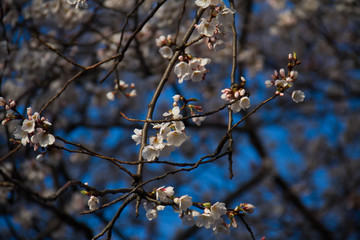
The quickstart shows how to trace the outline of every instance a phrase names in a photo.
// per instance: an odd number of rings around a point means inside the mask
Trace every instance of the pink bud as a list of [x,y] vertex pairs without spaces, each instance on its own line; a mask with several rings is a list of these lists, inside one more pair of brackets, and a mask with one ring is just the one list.
[[245,212],[250,214],[253,213],[255,208],[254,205],[247,203],[245,203],[242,207],[242,208]]
[[7,118],[5,119],[0,123],[3,125],[4,125],[10,121],[12,119]]
[[289,53],[288,58],[290,61],[293,60],[293,57],[291,53]]
[[13,99],[10,103],[10,108],[12,108],[16,107],[16,103]]
[[236,91],[234,94],[235,99],[236,98],[239,98],[240,94],[239,91]]
[[282,67],[279,71],[281,77],[284,78],[285,78],[285,69],[283,68]]
[[32,116],[32,109],[33,108],[29,107],[27,109],[27,115],[28,117]]
[[278,79],[279,75],[277,71],[278,70],[274,70],[274,75],[275,79]]

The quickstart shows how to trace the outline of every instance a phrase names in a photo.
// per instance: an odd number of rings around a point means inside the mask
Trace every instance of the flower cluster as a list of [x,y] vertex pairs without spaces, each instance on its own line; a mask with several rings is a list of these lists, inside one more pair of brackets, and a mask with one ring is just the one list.
[[[278,73],[278,71],[274,69],[274,75],[272,75],[272,80],[266,80],[265,83],[266,87],[271,88],[269,87],[275,86],[276,88],[276,94],[283,96],[285,91],[287,90],[293,86],[293,82],[297,80],[298,76],[298,72],[293,70],[295,66],[300,64],[302,62],[297,60],[296,53],[292,54],[289,54],[288,58],[289,60],[288,66],[287,67],[288,71],[287,75],[284,68],[281,68]],[[304,101],[305,95],[301,90],[296,90],[291,93],[291,94],[293,101],[297,103]]]
[[[163,186],[153,190],[153,192],[149,195],[154,198],[162,204],[147,201],[143,203],[146,213],[147,219],[151,221],[158,217],[158,212],[164,210],[166,205],[171,205],[176,213],[178,213],[183,225],[191,227],[192,226],[203,227],[207,229],[212,229],[216,233],[223,233],[227,234],[230,233],[230,227],[237,227],[235,216],[249,214],[253,212],[255,207],[251,204],[243,203],[232,210],[226,208],[225,204],[221,202],[216,202],[215,204],[207,203],[196,203],[192,201],[192,196],[184,195],[180,197],[175,197],[174,187],[165,187]],[[203,211],[202,213],[193,209],[189,208],[195,206]],[[228,225],[223,217],[226,216],[231,221]]]
[[87,0],[67,0],[68,3],[72,5],[75,5],[75,8],[78,9],[83,9],[88,8]]
[[115,79],[114,81],[115,83],[114,87],[114,91],[108,92],[106,95],[107,99],[111,101],[115,100],[115,97],[118,93],[118,97],[121,97],[121,92],[125,96],[129,98],[134,97],[137,95],[134,83],[131,83],[130,86],[122,80]]
[[187,56],[180,56],[179,58],[180,62],[179,63],[175,65],[174,71],[178,78],[178,82],[181,83],[185,80],[190,80],[190,79],[194,82],[199,82],[205,79],[206,74],[208,71],[205,67],[205,65],[210,63],[212,61],[208,58],[193,58],[189,55],[185,55]]
[[222,43],[229,41],[231,38],[231,25],[233,21],[233,16],[235,12],[234,10],[227,8],[222,0],[210,1],[199,0],[194,3],[201,8],[206,8],[210,6],[212,7],[212,11],[209,18],[201,18],[200,23],[196,27],[199,34],[207,37],[208,43],[208,48],[213,49],[217,51],[223,49],[225,45]]
[[6,110],[11,110],[15,112],[15,115],[7,114],[5,119],[2,121],[2,125],[4,125],[8,122],[15,119],[23,119],[21,126],[16,126],[14,133],[14,137],[19,140],[25,147],[29,142],[33,146],[35,151],[40,147],[46,147],[55,143],[55,137],[49,133],[49,128],[52,124],[45,118],[40,116],[39,112],[32,113],[32,107],[27,108],[27,114],[28,118],[23,117],[16,109],[16,101],[9,99],[9,104],[7,104],[3,97],[0,97],[0,106],[4,106]]
[[235,84],[230,88],[226,88],[222,90],[222,93],[221,98],[226,101],[231,102],[235,101],[235,102],[231,104],[231,107],[232,111],[237,112],[248,109],[250,105],[249,93],[245,90],[244,86],[246,83],[245,77],[241,77],[241,84],[239,85]]
[[[153,124],[153,128],[157,130],[156,136],[149,136],[149,145],[145,146],[142,152],[142,157],[148,161],[153,161],[160,156],[169,156],[171,152],[175,150],[175,147],[180,147],[189,137],[186,135],[184,123],[180,120],[183,116],[180,112],[187,107],[190,111],[192,116],[195,116],[197,112],[201,112],[202,110],[201,106],[189,104],[190,101],[199,101],[194,98],[186,99],[179,95],[173,96],[173,108],[167,112],[163,113],[163,117],[170,118],[168,122]],[[134,129],[134,133],[131,138],[136,142],[136,145],[140,144],[142,139],[142,129]],[[201,125],[202,121],[204,121],[206,117],[203,116],[199,117],[192,117],[193,122],[199,126]]]
[[173,55],[173,51],[171,48],[172,45],[174,44],[172,39],[171,35],[169,35],[166,37],[163,35],[160,36],[160,37],[156,39],[156,45],[160,48],[159,51],[159,52],[163,58],[167,59],[171,59]]
[[[183,122],[177,119],[184,117],[180,114],[180,110],[179,106],[174,106],[170,111],[163,114],[164,117],[171,117],[173,121],[155,124],[154,123],[153,128],[157,130],[156,136],[149,136],[149,145],[145,146],[142,152],[142,157],[148,161],[153,161],[161,155],[164,156],[168,156],[176,147],[180,147],[188,138],[185,131],[185,126]],[[142,135],[142,130],[138,129],[135,129],[132,138],[136,143],[137,145],[141,143]]]

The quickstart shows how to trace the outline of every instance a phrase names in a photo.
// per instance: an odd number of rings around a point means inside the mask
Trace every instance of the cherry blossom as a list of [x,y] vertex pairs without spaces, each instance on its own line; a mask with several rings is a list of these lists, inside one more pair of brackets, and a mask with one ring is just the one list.
[[203,227],[207,229],[211,228],[212,224],[216,221],[215,220],[211,214],[211,211],[207,208],[205,208],[203,213],[196,218],[195,221],[195,225],[198,227]]
[[136,143],[136,145],[140,144],[142,139],[142,130],[140,129],[134,129],[134,132],[135,134],[131,136],[132,138]]
[[146,145],[148,146],[145,146],[142,152],[142,157],[148,161],[154,161],[158,156],[159,158],[160,152],[160,150],[155,148],[155,147],[151,145]]
[[292,98],[294,102],[299,103],[299,102],[303,102],[305,98],[305,96],[304,92],[300,90],[295,90],[297,91],[293,91],[291,95]]
[[90,196],[89,201],[88,199],[88,204],[89,210],[93,211],[94,210],[98,209],[98,205],[100,202],[98,198],[94,196]]
[[25,145],[30,142],[28,135],[28,133],[21,128],[23,127],[17,126],[15,128],[14,135],[15,139],[20,139],[23,146],[27,146]]
[[31,138],[31,142],[35,144],[39,144],[42,147],[46,147],[49,145],[55,144],[54,143],[55,141],[55,137],[51,134],[45,131],[41,128],[37,128],[35,133]]
[[196,28],[199,33],[199,34],[204,35],[208,37],[212,37],[215,33],[216,29],[216,21],[210,21],[205,18],[201,18],[200,24],[197,25]]
[[188,196],[189,195],[186,195],[182,196],[180,198],[176,198],[174,199],[174,203],[178,204],[180,209],[184,211],[191,207],[192,205],[192,197]]
[[171,186],[164,188],[164,186],[161,187],[157,189],[156,190],[156,199],[163,202],[169,202],[170,199],[168,199],[174,195],[174,191],[172,186]]

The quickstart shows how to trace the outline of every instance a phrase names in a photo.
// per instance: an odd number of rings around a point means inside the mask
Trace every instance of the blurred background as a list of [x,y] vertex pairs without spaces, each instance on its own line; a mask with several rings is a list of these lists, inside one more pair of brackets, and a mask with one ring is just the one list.
[[[360,239],[360,4],[357,0],[240,0],[234,2],[238,46],[236,82],[243,76],[247,79],[246,87],[250,94],[252,108],[233,115],[235,123],[263,101],[274,95],[275,88],[266,88],[264,82],[270,79],[274,71],[287,66],[289,53],[296,52],[301,64],[295,68],[300,73],[292,89],[302,90],[306,96],[304,102],[294,103],[288,93],[269,102],[233,131],[233,178],[230,179],[228,158],[224,157],[189,172],[181,172],[145,185],[144,190],[148,192],[162,186],[173,186],[177,197],[188,193],[195,202],[225,202],[228,208],[234,208],[241,203],[251,203],[256,207],[255,212],[244,218],[257,239],[343,239]],[[86,9],[61,0],[5,0],[1,2],[0,73],[0,96],[16,100],[19,112],[25,115],[27,106],[37,112],[81,70],[47,47],[45,43],[67,58],[84,66],[91,66],[124,50],[123,57],[116,66],[110,61],[86,71],[70,83],[65,90],[42,114],[52,123],[51,130],[54,135],[83,146],[104,156],[130,162],[137,162],[139,147],[131,138],[135,128],[141,129],[144,124],[129,121],[120,116],[120,111],[130,118],[145,119],[150,100],[169,62],[161,56],[155,40],[160,36],[169,34],[179,43],[192,22],[198,8],[192,0],[164,1],[88,0]],[[0,128],[0,166],[10,179],[0,175],[0,239],[89,239],[100,232],[113,217],[119,207],[118,203],[90,214],[81,214],[87,207],[88,196],[80,193],[83,188],[73,185],[52,201],[43,201],[34,197],[34,193],[49,197],[70,180],[78,180],[100,190],[105,189],[132,188],[132,179],[110,162],[87,154],[75,153],[61,149],[80,150],[75,146],[56,140],[56,147],[49,148],[42,161],[35,158],[45,150],[35,152],[29,145],[7,156],[15,147],[13,132],[19,121],[15,120]],[[172,108],[173,95],[180,94],[186,98],[197,98],[205,114],[227,103],[220,98],[222,89],[231,86],[232,46],[231,38],[220,51],[209,50],[204,39],[186,49],[193,57],[211,58],[205,80],[199,83],[189,81],[179,84],[176,76],[172,71],[155,108],[154,119],[163,119],[162,114]],[[112,239],[252,239],[245,225],[238,219],[238,229],[232,229],[230,236],[213,235],[211,230],[185,227],[176,213],[168,206],[155,220],[148,221],[141,206],[139,216],[135,217],[135,204],[130,204],[122,213],[114,226]],[[227,130],[229,112],[225,109],[210,116],[199,126],[189,120],[185,122],[186,132],[190,139],[168,157],[158,159],[177,163],[194,163],[204,156],[213,153]],[[147,180],[179,168],[168,164],[152,163],[145,164],[143,179]],[[112,102],[107,97],[107,93],[114,91],[114,79],[135,84],[136,97],[128,97],[123,93],[117,94]],[[101,205],[119,198],[122,194],[108,194],[99,198]],[[136,165],[124,165],[130,171],[136,173]],[[9,113],[2,108],[1,121]],[[162,4],[152,17],[158,2]],[[224,1],[226,6],[230,8],[230,1]],[[196,30],[191,39],[197,39]],[[152,128],[148,135],[156,134]],[[145,20],[146,24],[137,31]]]

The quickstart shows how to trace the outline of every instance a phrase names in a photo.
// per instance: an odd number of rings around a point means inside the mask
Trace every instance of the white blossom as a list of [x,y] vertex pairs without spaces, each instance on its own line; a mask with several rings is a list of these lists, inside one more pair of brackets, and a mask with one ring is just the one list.
[[177,147],[181,146],[183,142],[187,140],[187,137],[185,133],[180,131],[173,131],[167,134],[167,141],[168,143]]
[[195,219],[195,223],[197,227],[206,227],[204,228],[209,229],[211,226],[215,221],[215,220],[211,214],[210,210],[206,208],[204,209],[204,213],[200,215]]
[[273,81],[269,80],[266,80],[265,83],[266,87],[268,88],[273,86],[274,85]]
[[160,48],[159,51],[162,57],[167,59],[171,59],[173,55],[173,52],[171,48],[167,46],[164,46]]
[[115,99],[115,93],[113,92],[108,92],[106,95],[107,99],[111,101],[114,101]]
[[177,205],[178,204],[180,209],[184,211],[191,207],[193,203],[192,202],[192,197],[191,197],[187,195],[184,195],[179,198],[175,198],[174,201]]
[[180,101],[181,97],[179,94],[177,94],[173,96],[174,103],[175,102],[176,102]]
[[142,157],[148,161],[154,161],[158,156],[159,158],[160,152],[160,150],[155,148],[155,147],[151,145],[146,145],[148,146],[145,146],[142,152]]
[[214,223],[212,228],[214,232],[214,234],[223,233],[221,234],[226,234],[226,235],[230,234],[230,230],[229,225],[226,224],[223,219],[217,219]]
[[299,103],[299,102],[303,102],[305,98],[305,96],[304,92],[300,90],[295,90],[297,91],[293,91],[291,95],[292,98],[294,102]]
[[136,145],[140,144],[142,139],[142,130],[140,129],[134,129],[134,132],[135,134],[131,136],[132,138],[136,143]]
[[90,200],[89,198],[88,203],[89,210],[92,210],[90,211],[98,209],[99,200],[98,198],[94,196],[90,196]]
[[169,186],[169,187],[164,188],[164,186],[161,187],[157,189],[156,190],[156,199],[163,202],[169,202],[170,198],[170,197],[174,195],[174,192],[173,187]]
[[197,126],[200,126],[201,124],[206,118],[207,117],[204,116],[200,117],[193,117],[192,120]]
[[22,130],[26,132],[30,133],[34,132],[35,128],[35,122],[36,121],[32,120],[25,119],[23,122],[22,126]]
[[215,33],[216,27],[216,22],[214,21],[209,22],[206,18],[201,18],[201,19],[200,23],[196,26],[196,28],[199,33],[199,34],[204,35],[208,37],[212,37]]
[[30,142],[28,135],[28,133],[22,130],[22,127],[18,126],[16,126],[14,133],[15,140],[16,139],[21,139],[21,142],[23,146],[27,146],[25,145]]
[[146,212],[146,216],[149,221],[151,221],[156,218],[158,217],[158,213],[153,203],[146,201],[145,203],[144,201],[144,205],[143,203]]
[[47,132],[40,128],[37,128],[36,131],[35,136],[34,134],[31,138],[31,142],[35,143],[33,144],[38,144],[42,147],[46,147],[55,143],[55,137],[51,134]]
[[186,63],[182,61],[175,65],[174,70],[175,73],[179,79],[178,82],[181,83],[185,80],[190,80],[191,77],[189,65]]
[[217,202],[216,203],[212,205],[210,209],[211,211],[211,215],[216,219],[220,218],[222,215],[226,214],[226,210],[225,203]]

